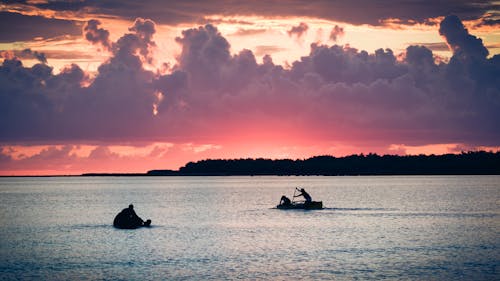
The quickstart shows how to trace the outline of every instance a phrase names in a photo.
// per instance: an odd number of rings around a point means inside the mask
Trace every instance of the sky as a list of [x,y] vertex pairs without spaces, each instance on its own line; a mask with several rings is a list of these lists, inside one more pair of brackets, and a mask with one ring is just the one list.
[[470,0],[388,0],[312,1],[290,0],[252,1],[172,1],[92,0],[50,1],[44,0],[2,1],[0,8],[0,175],[68,175],[95,172],[145,172],[152,169],[177,169],[188,162],[211,158],[281,158],[302,159],[317,155],[341,156],[365,153],[408,155],[457,153],[476,150],[499,151],[500,144],[500,1]]

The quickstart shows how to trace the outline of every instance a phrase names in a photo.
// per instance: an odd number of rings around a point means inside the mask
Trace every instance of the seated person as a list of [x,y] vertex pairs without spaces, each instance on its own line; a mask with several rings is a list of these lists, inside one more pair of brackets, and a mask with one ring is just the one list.
[[306,192],[304,188],[301,188],[300,191],[301,193],[295,196],[296,197],[303,196],[305,200],[306,205],[307,204],[310,204],[312,201],[312,199],[310,195]]
[[289,205],[291,204],[291,200],[285,196],[284,195],[281,197],[280,204],[281,205]]
[[137,228],[143,226],[148,226],[151,224],[151,220],[143,221],[135,212],[133,208],[134,208],[132,204],[130,204],[128,208],[123,209],[115,218],[113,224],[114,227],[126,229],[132,229]]

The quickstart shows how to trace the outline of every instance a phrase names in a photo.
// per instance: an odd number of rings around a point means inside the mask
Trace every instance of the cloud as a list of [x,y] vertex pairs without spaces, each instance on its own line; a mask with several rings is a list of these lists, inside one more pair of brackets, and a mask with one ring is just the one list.
[[217,150],[221,149],[221,146],[219,145],[207,144],[199,145],[195,145],[191,143],[186,143],[188,144],[184,144],[182,149],[185,151],[191,151],[196,154],[199,153],[201,153],[210,150]]
[[[54,50],[44,50],[42,54],[47,58],[52,59],[59,59],[64,60],[68,59],[87,60],[93,59],[95,58],[94,54],[90,53],[87,51],[62,50],[56,49],[52,49]],[[22,59],[24,58],[20,57],[18,58]]]
[[32,51],[31,49],[24,49],[22,52],[23,56],[31,56],[33,57],[41,63],[46,64],[47,62],[47,60],[44,53],[40,53],[36,51]]
[[0,175],[33,175],[76,174],[98,172],[104,173],[117,172],[143,172],[160,167],[176,168],[194,159],[204,159],[211,151],[220,149],[218,145],[190,143],[173,144],[169,143],[144,143],[133,145],[109,145],[104,143],[84,146],[77,144],[53,145],[36,146],[28,145],[0,146]]
[[229,49],[230,47],[229,43],[213,25],[208,24],[203,27],[193,29],[189,29],[182,32],[182,36],[175,38],[177,42],[182,45],[182,52],[178,59],[178,65],[176,68],[190,73],[190,78],[194,85],[205,87],[204,85],[212,85],[218,83],[225,83],[220,78],[224,67],[230,62],[231,58]]
[[[484,24],[497,24],[496,14],[490,11],[498,11],[498,3],[490,0],[448,0],[436,1],[430,0],[416,1],[400,1],[382,0],[378,1],[366,0],[352,1],[348,3],[333,1],[315,1],[275,0],[255,3],[246,1],[232,2],[221,0],[199,1],[188,2],[180,0],[172,0],[166,5],[162,0],[154,0],[143,3],[130,0],[123,0],[117,5],[99,1],[82,1],[69,3],[57,1],[35,4],[12,2],[3,5],[20,13],[27,13],[35,11],[44,12],[50,14],[75,16],[80,15],[85,18],[98,17],[119,18],[133,21],[136,17],[149,18],[160,24],[176,25],[188,23],[206,23],[208,18],[218,15],[223,17],[240,16],[253,16],[257,15],[270,18],[283,17],[304,17],[317,18],[360,25],[364,24],[375,25],[383,25],[386,19],[393,19],[394,15],[398,15],[398,22],[405,24],[426,23],[427,20],[449,14],[457,14],[461,19],[472,20],[482,19]],[[361,8],[364,13],[359,13]]]
[[0,26],[0,43],[5,43],[21,41],[29,41],[35,38],[50,38],[62,35],[80,35],[82,29],[77,25],[77,21],[54,19],[41,16],[27,16],[16,13],[0,12],[0,22],[3,22]]
[[291,29],[287,31],[288,35],[291,37],[295,35],[297,38],[301,38],[303,34],[305,34],[309,28],[307,24],[303,22],[302,22],[297,26],[295,26],[291,28]]
[[478,21],[480,22],[476,24],[475,27],[490,26],[496,27],[500,25],[500,19],[496,18],[495,17],[493,14],[486,14],[485,17],[482,18]]
[[105,49],[110,49],[111,45],[111,43],[109,37],[109,31],[108,31],[98,26],[102,23],[100,21],[94,19],[87,21],[83,28],[84,37],[90,42],[94,44],[98,44],[102,45]]
[[140,50],[142,56],[148,63],[152,63],[153,58],[150,54],[152,48],[156,46],[156,43],[152,40],[153,36],[156,31],[155,27],[155,23],[151,20],[147,19],[137,18],[135,21],[133,26],[129,28],[129,31],[135,32],[136,36],[142,41],[141,45]]
[[[141,124],[148,123],[152,117],[152,104],[155,100],[155,90],[152,86],[153,73],[144,69],[142,64],[151,60],[149,49],[155,45],[151,38],[155,30],[151,27],[152,22],[138,19],[131,28],[132,32],[124,35],[112,44],[112,57],[99,67],[97,75],[87,88],[82,86],[86,79],[84,72],[76,65],[66,68],[58,74],[52,74],[52,67],[42,64],[36,64],[31,67],[24,67],[20,61],[14,58],[5,60],[0,69],[0,97],[2,112],[0,127],[3,139],[17,139],[26,137],[30,139],[77,139],[82,138],[93,139],[99,136],[109,138],[120,135],[132,136],[142,130],[137,131]],[[123,120],[128,120],[126,126]]]
[[132,27],[129,28],[129,31],[135,32],[142,40],[146,42],[153,43],[152,38],[156,30],[155,29],[155,24],[152,20],[148,19],[137,18],[134,23]]
[[5,59],[11,59],[15,58],[22,59],[34,59],[38,61],[43,64],[47,64],[47,59],[45,53],[41,53],[37,51],[34,51],[28,48],[28,49],[21,50],[5,51],[0,51],[0,57],[4,58]]
[[[373,54],[344,47],[313,44],[309,55],[293,63],[288,71],[272,64],[255,64],[252,53],[245,52],[229,57],[227,44],[220,44],[217,49],[224,54],[219,61],[209,64],[216,69],[201,66],[197,68],[181,64],[178,70],[187,71],[189,84],[192,94],[185,96],[185,102],[190,105],[192,119],[207,119],[195,114],[200,111],[203,116],[220,115],[233,117],[221,122],[236,131],[238,123],[248,127],[254,122],[264,122],[259,125],[263,128],[276,126],[286,131],[291,123],[296,130],[311,131],[315,134],[351,140],[361,137],[373,140],[387,138],[399,139],[406,142],[455,142],[463,140],[474,142],[495,142],[493,136],[499,136],[499,128],[493,121],[499,117],[495,110],[498,105],[498,85],[492,73],[498,73],[498,60],[493,58],[484,65],[476,65],[476,71],[456,72],[455,65],[436,64],[431,50],[421,46],[409,46],[405,53],[404,60],[400,61],[392,51],[380,49]],[[212,27],[195,29],[197,37],[184,37],[180,42],[188,44],[196,42],[201,50],[210,46],[215,48],[213,42],[224,41]],[[184,48],[181,57],[188,62],[195,58],[199,63],[213,57],[209,55]],[[196,77],[212,77],[201,83]],[[491,73],[480,77],[475,73]],[[214,117],[213,124],[222,121]],[[246,61],[245,68],[241,67],[241,61]],[[343,131],[340,137],[334,132]],[[482,95],[481,99],[476,99],[477,95]]]
[[48,65],[42,64],[26,67],[17,59],[5,59],[0,69],[0,139],[4,142],[32,141],[45,142],[61,141],[161,141],[192,142],[219,145],[225,141],[254,143],[267,142],[303,142],[340,141],[350,143],[404,144],[410,146],[419,146],[431,143],[466,143],[470,145],[497,145],[500,138],[500,87],[498,83],[500,60],[497,56],[486,58],[481,42],[452,18],[447,17],[443,22],[441,32],[455,52],[449,63],[435,63],[433,51],[424,46],[409,46],[403,54],[395,54],[391,49],[380,49],[370,53],[345,46],[312,44],[310,53],[286,68],[274,64],[270,56],[266,56],[262,63],[256,61],[254,53],[247,49],[231,55],[231,46],[214,25],[207,25],[185,30],[175,41],[182,47],[171,73],[162,74],[144,69],[144,65],[152,59],[155,30],[154,22],[143,19],[137,19],[127,33],[111,44],[111,58],[100,66],[94,79],[90,82],[84,73],[76,64],[55,75]]
[[464,58],[483,59],[489,54],[488,50],[484,46],[481,39],[468,33],[467,29],[464,26],[458,17],[454,15],[451,15],[446,17],[440,24],[439,33],[446,38],[447,42],[453,51],[455,56],[459,56]]
[[423,46],[433,51],[448,51],[450,50],[448,45],[444,42],[423,43],[421,43],[419,42],[415,42],[410,44],[411,45]]
[[336,24],[332,30],[331,30],[329,38],[334,42],[336,42],[338,38],[344,36],[345,34],[344,28],[337,25]]

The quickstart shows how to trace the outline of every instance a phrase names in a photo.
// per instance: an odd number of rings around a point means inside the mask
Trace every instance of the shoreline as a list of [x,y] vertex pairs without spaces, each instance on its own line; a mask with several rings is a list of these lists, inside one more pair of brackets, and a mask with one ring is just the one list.
[[154,175],[149,175],[146,173],[87,173],[86,174],[66,175],[0,175],[0,178],[48,178],[55,177],[53,178],[62,177],[355,177],[398,176],[498,176],[500,173],[452,173],[444,174],[440,173],[412,174],[340,174],[336,175],[322,174],[186,174]]
[[266,159],[262,158],[218,159],[208,159],[188,163],[176,170],[164,169],[156,169],[145,172],[92,172],[69,175],[0,175],[0,177],[58,177],[77,176],[114,177],[133,176],[138,177],[153,176],[400,176],[423,175],[500,175],[500,152],[475,151],[458,154],[428,155],[408,155],[404,156],[392,155],[363,154],[338,157],[328,155],[316,156],[305,159]]

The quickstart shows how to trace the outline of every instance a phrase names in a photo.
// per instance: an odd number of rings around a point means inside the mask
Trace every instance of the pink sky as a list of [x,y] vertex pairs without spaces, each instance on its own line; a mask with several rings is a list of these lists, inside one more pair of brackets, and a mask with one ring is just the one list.
[[291,0],[288,6],[272,1],[267,6],[238,4],[230,7],[225,2],[209,1],[197,4],[173,1],[170,6],[152,1],[146,4],[124,1],[122,7],[113,10],[95,3],[82,2],[77,13],[57,4],[36,1],[23,4],[6,4],[1,7],[0,18],[11,23],[12,31],[0,30],[0,46],[3,63],[0,67],[0,175],[79,174],[89,172],[145,172],[152,169],[176,169],[188,162],[209,158],[303,158],[327,154],[337,156],[372,152],[382,154],[440,154],[474,150],[497,150],[500,146],[500,86],[498,80],[500,73],[500,35],[495,4],[444,1],[432,9],[410,7],[403,3],[368,9],[364,18],[359,17],[353,7],[318,1],[305,8]]

